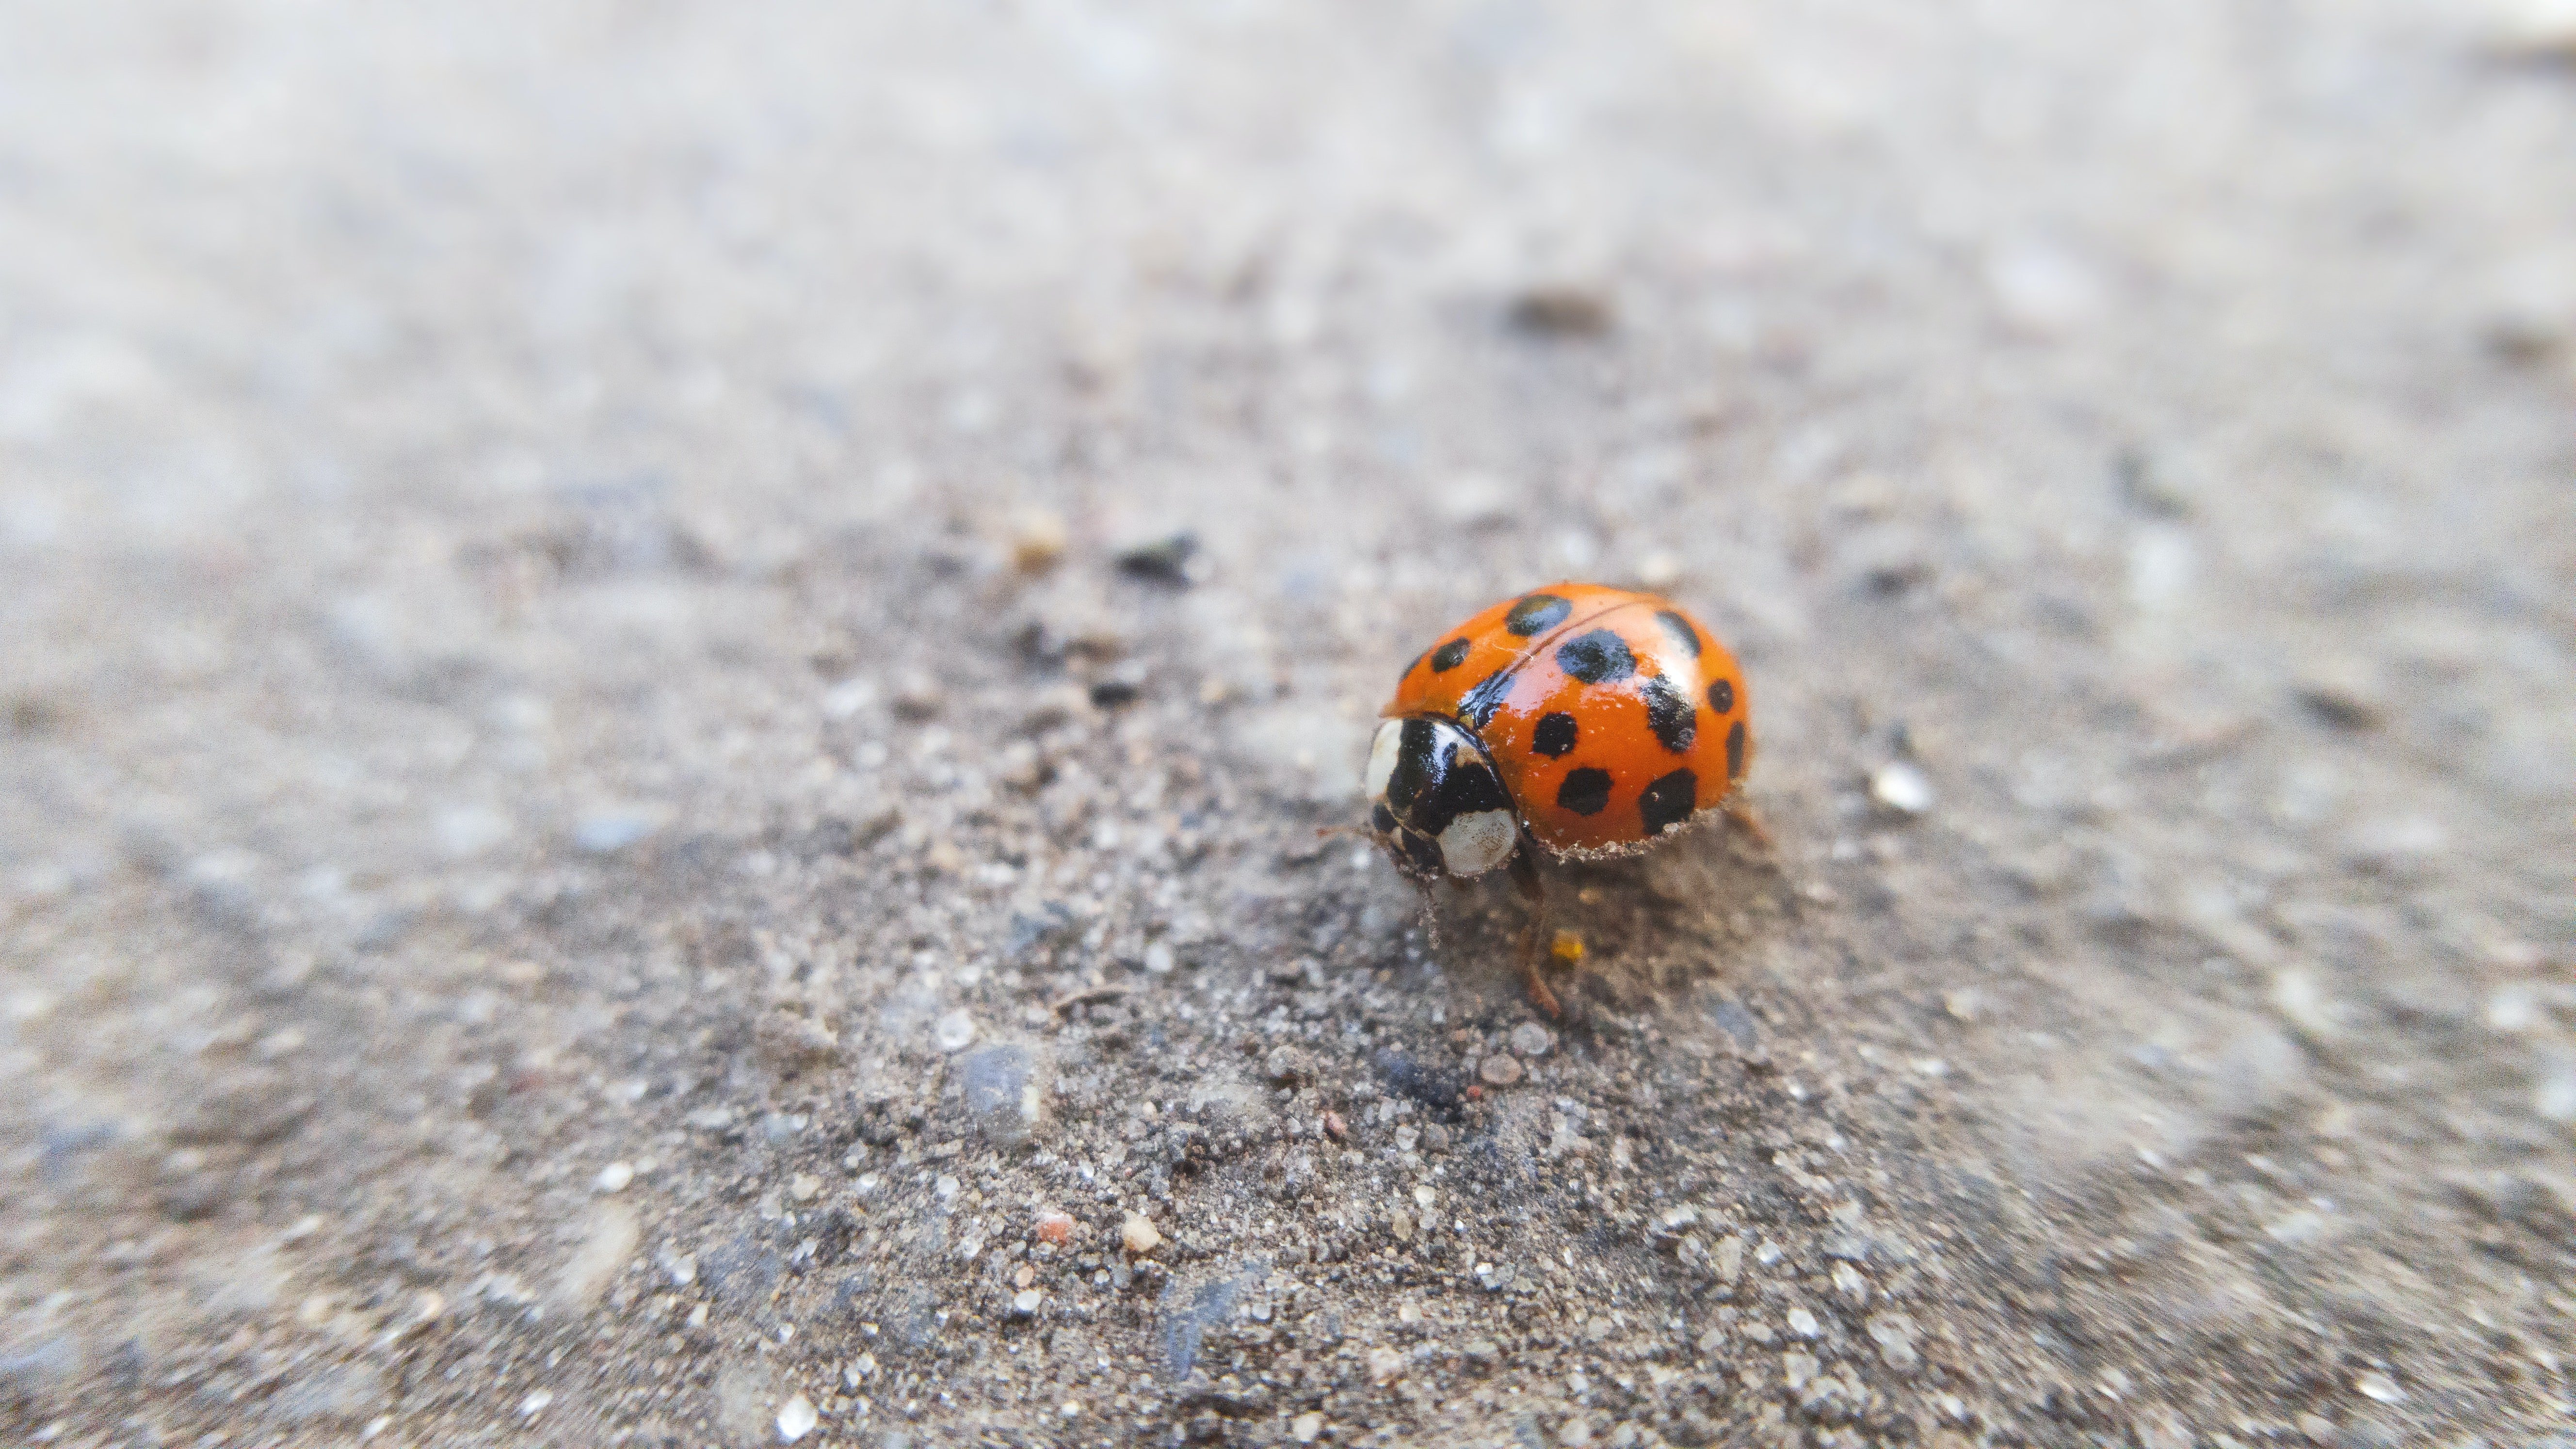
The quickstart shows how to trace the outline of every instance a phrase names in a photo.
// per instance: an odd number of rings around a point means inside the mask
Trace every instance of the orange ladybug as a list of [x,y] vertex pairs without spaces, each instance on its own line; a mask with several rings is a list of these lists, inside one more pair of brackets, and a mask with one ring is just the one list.
[[1452,629],[1408,666],[1374,736],[1366,776],[1370,833],[1405,875],[1426,888],[1442,877],[1474,877],[1504,865],[1535,908],[1523,943],[1522,966],[1533,1001],[1553,1017],[1560,1009],[1540,970],[1546,902],[1533,847],[1559,857],[1596,858],[1641,850],[1710,809],[1723,807],[1752,823],[1730,799],[1750,760],[1749,699],[1738,662],[1704,626],[1665,598],[1569,581],[1495,604]]

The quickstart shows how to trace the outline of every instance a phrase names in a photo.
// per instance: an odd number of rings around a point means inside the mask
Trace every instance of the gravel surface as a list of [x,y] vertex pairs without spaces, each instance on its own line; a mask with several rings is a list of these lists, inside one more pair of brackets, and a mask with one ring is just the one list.
[[[2576,17],[2463,3],[1210,6],[171,5],[16,6],[0,80],[0,1432],[63,1444],[1670,1444],[2541,1445],[2576,1431],[2576,228]],[[1773,841],[1712,827],[1637,860],[1552,873],[1590,970],[1547,1024],[1519,996],[1507,884],[1418,897],[1348,835],[1371,716],[1422,643],[1478,605],[1566,575],[1667,590],[1739,649],[1763,747],[1749,784]]]

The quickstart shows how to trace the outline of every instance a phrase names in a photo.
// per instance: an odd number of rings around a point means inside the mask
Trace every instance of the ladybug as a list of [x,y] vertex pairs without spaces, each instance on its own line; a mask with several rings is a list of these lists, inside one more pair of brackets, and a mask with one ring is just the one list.
[[1506,866],[1534,910],[1523,942],[1522,967],[1533,1002],[1552,1017],[1560,1010],[1539,969],[1546,902],[1535,854],[1588,859],[1622,855],[1645,849],[1718,807],[1760,831],[1733,795],[1750,761],[1749,698],[1738,662],[1704,625],[1663,597],[1568,581],[1495,604],[1448,631],[1407,667],[1374,735],[1365,777],[1371,835],[1406,876],[1426,890],[1442,878],[1469,878]]

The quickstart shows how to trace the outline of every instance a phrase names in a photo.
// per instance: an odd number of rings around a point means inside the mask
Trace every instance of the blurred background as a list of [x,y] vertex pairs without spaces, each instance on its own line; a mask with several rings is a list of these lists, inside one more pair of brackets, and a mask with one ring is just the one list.
[[[1203,5],[1199,6],[17,4],[0,24],[0,1216],[0,1424],[73,1442],[523,1438],[1328,1442],[2355,1442],[2568,1429],[2576,1118],[2576,11],[2496,2]],[[1389,873],[1312,835],[1349,817],[1369,717],[1422,642],[1475,607],[1560,576],[1669,591],[1747,661],[1776,848],[1588,877],[1608,1025],[1516,1036],[1500,899],[1466,894],[1436,944]],[[977,1118],[967,1048],[991,1079],[1050,1103],[1037,1139]],[[1187,1251],[1111,1244],[1140,1209]],[[1027,1213],[1081,1219],[1062,1260]],[[1465,1180],[1496,1219],[1430,1207]],[[1409,1087],[1455,1069],[1491,1100]]]

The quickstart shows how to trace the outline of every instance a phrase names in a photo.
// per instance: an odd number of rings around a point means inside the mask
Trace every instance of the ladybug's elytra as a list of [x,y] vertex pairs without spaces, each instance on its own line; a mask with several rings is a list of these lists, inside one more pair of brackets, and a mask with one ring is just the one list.
[[1532,1000],[1553,1016],[1559,1008],[1540,971],[1545,900],[1533,848],[1561,857],[1595,858],[1641,850],[1708,809],[1741,810],[1729,800],[1750,761],[1749,697],[1734,656],[1690,614],[1654,595],[1568,581],[1501,602],[1467,619],[1409,665],[1374,737],[1366,777],[1372,835],[1407,877],[1426,887],[1444,877],[1471,877],[1508,864],[1518,887],[1536,904],[1521,953]]

